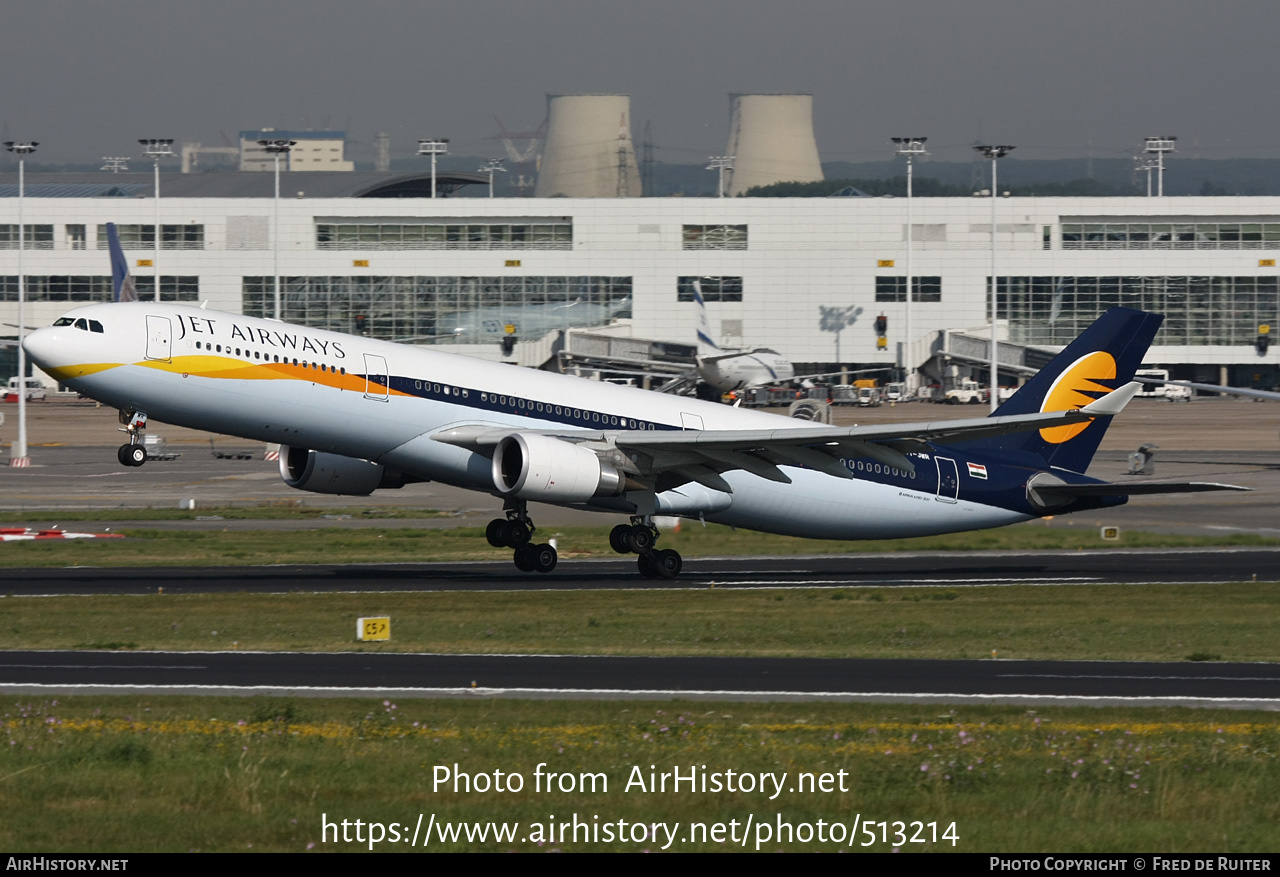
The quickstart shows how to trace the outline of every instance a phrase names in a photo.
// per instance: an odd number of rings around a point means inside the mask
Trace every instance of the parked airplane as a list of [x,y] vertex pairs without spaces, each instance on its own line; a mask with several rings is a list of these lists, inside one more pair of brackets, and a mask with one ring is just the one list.
[[698,398],[716,402],[723,393],[754,387],[783,384],[796,378],[794,366],[774,350],[766,348],[727,351],[719,347],[713,339],[706,307],[702,294],[700,282],[694,281],[692,285],[697,316],[695,368],[681,372],[656,390],[665,393],[679,393],[694,385]]
[[794,365],[772,349],[758,348],[747,351],[726,351],[720,348],[712,338],[709,320],[699,281],[694,281],[693,286],[697,312],[697,348],[696,371],[701,380],[722,393],[753,387],[785,383],[795,378]]
[[281,445],[281,476],[290,487],[322,493],[357,495],[434,479],[493,494],[504,501],[505,516],[489,522],[489,543],[513,549],[518,568],[546,572],[557,564],[555,547],[535,542],[527,502],[536,501],[629,515],[609,536],[618,553],[634,552],[645,577],[674,577],[683,565],[678,552],[656,549],[655,515],[685,516],[760,531],[827,539],[885,539],[997,527],[1042,516],[1122,504],[1130,494],[1230,489],[1218,484],[1106,484],[1083,475],[1106,429],[1140,386],[1130,381],[1163,317],[1126,309],[1111,309],[989,418],[855,427],[816,427],[790,418],[359,337],[182,305],[136,302],[80,307],[26,337],[27,355],[60,383],[121,410],[131,438],[117,453],[125,466],[145,463],[141,434],[149,419]]

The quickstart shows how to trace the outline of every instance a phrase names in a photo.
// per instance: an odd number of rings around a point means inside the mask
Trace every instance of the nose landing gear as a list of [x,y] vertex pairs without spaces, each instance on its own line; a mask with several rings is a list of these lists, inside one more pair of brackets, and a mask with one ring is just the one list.
[[142,412],[133,412],[121,410],[119,414],[119,420],[122,425],[121,430],[128,433],[129,442],[120,446],[117,452],[118,459],[121,464],[128,467],[140,467],[147,461],[147,453],[142,441],[142,435],[145,430],[148,416]]

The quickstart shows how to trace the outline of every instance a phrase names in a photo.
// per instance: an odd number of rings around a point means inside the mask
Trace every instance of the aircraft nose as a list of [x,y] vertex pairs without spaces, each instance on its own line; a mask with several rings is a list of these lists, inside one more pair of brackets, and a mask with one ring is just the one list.
[[54,362],[59,345],[58,342],[60,333],[57,328],[47,327],[35,331],[26,335],[23,341],[23,348],[28,358],[41,368],[47,370],[58,363]]

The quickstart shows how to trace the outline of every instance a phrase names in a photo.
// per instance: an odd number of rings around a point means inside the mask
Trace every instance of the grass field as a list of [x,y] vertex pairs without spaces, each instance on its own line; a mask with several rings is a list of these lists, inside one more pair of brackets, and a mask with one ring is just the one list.
[[[90,565],[95,566],[173,566],[177,557],[183,566],[320,563],[375,562],[411,562],[508,559],[510,552],[489,547],[480,528],[347,528],[321,525],[314,529],[224,531],[219,529],[173,530],[129,528],[120,531],[127,539],[0,543],[0,568]],[[674,548],[687,557],[816,554],[917,551],[1040,550],[1131,547],[1178,548],[1217,546],[1278,546],[1280,541],[1246,534],[1209,537],[1193,537],[1132,531],[1123,533],[1118,541],[1102,541],[1095,531],[1052,529],[1035,522],[996,530],[886,541],[823,541],[732,530],[723,526],[687,524],[678,532],[663,533],[660,547]],[[539,528],[538,540],[555,538],[563,560],[585,557],[616,557],[608,546],[608,527]]]
[[[361,594],[225,594],[8,598],[1,601],[0,649],[104,648],[179,650],[399,651],[459,653],[954,658],[1058,659],[1280,661],[1280,588],[1263,582],[1230,585],[1054,586],[813,590],[753,590],[379,593]],[[388,643],[355,643],[356,618],[390,614],[393,639]]]
[[[17,852],[280,851],[366,850],[372,822],[409,839],[419,816],[435,823],[428,850],[660,850],[668,837],[590,842],[588,830],[561,838],[551,826],[664,822],[673,832],[669,850],[863,850],[1018,852],[1275,852],[1280,811],[1280,721],[1275,714],[1148,709],[1036,710],[994,706],[941,707],[849,704],[561,703],[506,701],[391,701],[77,697],[64,700],[5,700],[1,744],[6,750],[0,781],[0,847]],[[649,777],[672,771],[749,774],[769,791],[747,790],[740,775],[732,791],[652,790]],[[451,826],[466,821],[512,825],[510,840],[448,839]],[[458,774],[521,776],[520,791],[483,792],[452,781]],[[322,838],[322,818],[336,825],[348,819],[350,844]],[[925,843],[895,840],[896,823]],[[803,772],[813,772],[812,791],[798,787]],[[408,844],[384,842],[374,848],[409,851]],[[365,843],[354,843],[356,819],[362,820]],[[758,774],[780,775],[781,793]],[[550,790],[534,774],[557,773]],[[713,823],[724,823],[724,841],[715,840]],[[779,838],[779,821],[790,825],[793,836]],[[705,840],[692,823],[708,825]]]

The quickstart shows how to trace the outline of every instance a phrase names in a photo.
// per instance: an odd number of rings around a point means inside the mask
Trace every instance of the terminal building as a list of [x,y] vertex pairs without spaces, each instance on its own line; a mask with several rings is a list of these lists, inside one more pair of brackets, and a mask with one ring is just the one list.
[[[551,357],[550,339],[567,328],[691,345],[695,330],[694,282],[699,282],[717,341],[731,347],[772,347],[806,372],[913,365],[939,384],[979,373],[984,355],[950,347],[952,336],[986,337],[993,251],[999,296],[998,335],[1015,345],[1059,349],[1106,309],[1118,305],[1163,313],[1166,319],[1147,360],[1180,378],[1249,386],[1277,384],[1276,352],[1260,353],[1260,334],[1279,322],[1280,197],[997,198],[993,243],[991,197],[913,199],[911,335],[907,335],[907,199],[898,198],[787,198],[484,197],[482,175],[442,174],[435,181],[444,196],[472,185],[476,197],[430,197],[430,174],[290,172],[277,202],[269,172],[163,176],[158,212],[150,175],[27,175],[24,202],[27,325],[43,326],[80,304],[111,300],[106,223],[116,223],[142,297],[159,296],[235,313],[272,317],[278,275],[285,321],[497,358],[511,326],[520,363],[540,367]],[[0,174],[0,337],[16,335],[19,263],[17,178]],[[1025,365],[1001,378],[1013,384]]]

